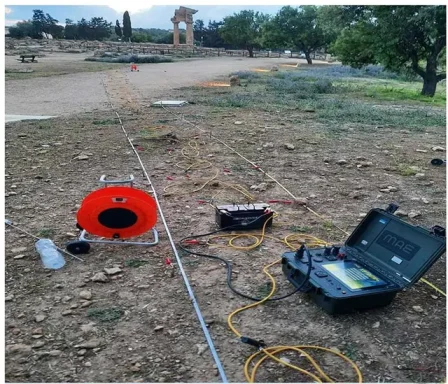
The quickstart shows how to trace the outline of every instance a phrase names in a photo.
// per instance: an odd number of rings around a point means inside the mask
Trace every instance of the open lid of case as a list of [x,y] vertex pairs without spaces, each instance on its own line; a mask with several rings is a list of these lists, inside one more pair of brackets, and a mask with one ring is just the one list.
[[402,287],[410,286],[417,282],[445,251],[446,247],[445,237],[437,235],[421,227],[411,225],[398,217],[382,209],[372,209],[355,229],[346,241],[345,245],[348,252],[358,259],[376,267],[380,271],[386,272],[386,276],[390,277]]

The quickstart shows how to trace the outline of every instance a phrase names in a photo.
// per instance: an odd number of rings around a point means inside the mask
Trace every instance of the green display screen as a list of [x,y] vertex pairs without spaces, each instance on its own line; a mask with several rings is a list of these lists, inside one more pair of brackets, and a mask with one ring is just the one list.
[[343,263],[332,263],[324,264],[323,266],[327,271],[348,288],[355,291],[388,285],[386,282],[366,269],[352,261],[348,261]]

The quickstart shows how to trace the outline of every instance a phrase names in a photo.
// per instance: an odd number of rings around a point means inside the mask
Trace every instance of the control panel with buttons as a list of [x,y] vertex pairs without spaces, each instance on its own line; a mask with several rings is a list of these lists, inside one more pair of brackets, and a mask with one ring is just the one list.
[[[343,245],[321,248],[309,249],[311,260],[311,267],[309,263],[309,259],[303,250],[295,252],[286,252],[282,257],[282,266],[284,274],[294,286],[299,287],[307,275],[309,268],[311,268],[308,282],[303,286],[302,291],[310,294],[330,313],[343,313],[353,309],[361,309],[367,307],[376,307],[374,299],[373,303],[366,300],[366,296],[371,297],[377,295],[382,298],[376,301],[379,305],[387,305],[401,288],[377,272],[369,275],[368,265],[360,266],[345,252]],[[377,278],[382,284],[362,287],[356,287],[357,283],[362,285],[363,272],[357,271],[359,269],[345,268],[354,262],[361,270],[365,270],[367,281]],[[337,271],[343,271],[344,275],[338,274]],[[341,301],[346,303],[341,306]]]
[[312,296],[313,300],[329,313],[343,313],[388,305],[398,292],[415,284],[445,252],[446,247],[445,238],[446,234],[444,227],[434,226],[429,230],[406,222],[393,214],[399,207],[391,203],[387,209],[374,208],[370,210],[343,244],[336,244],[319,248],[311,248],[307,254],[303,249],[299,252],[285,252],[282,257],[282,266],[284,274],[293,285]]

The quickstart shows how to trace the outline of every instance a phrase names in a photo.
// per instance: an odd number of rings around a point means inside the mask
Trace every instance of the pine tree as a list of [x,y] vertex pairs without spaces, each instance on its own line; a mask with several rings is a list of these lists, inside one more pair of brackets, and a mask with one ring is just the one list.
[[132,36],[132,30],[130,16],[128,11],[125,11],[123,17],[123,31],[122,33],[125,39],[130,42],[130,40]]
[[122,30],[118,20],[116,20],[115,31],[116,35],[120,38],[122,37]]

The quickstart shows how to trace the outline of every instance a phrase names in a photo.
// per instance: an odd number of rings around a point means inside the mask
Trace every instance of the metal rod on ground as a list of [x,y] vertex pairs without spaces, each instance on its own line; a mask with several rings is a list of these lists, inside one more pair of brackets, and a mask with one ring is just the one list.
[[[34,238],[35,239],[40,240],[42,239],[12,224],[13,223],[9,220],[5,219],[5,224],[6,224],[17,230],[30,236]],[[56,246],[56,250],[57,249],[63,253],[76,259],[80,261],[84,262],[84,259],[78,257],[68,252],[63,249]]]
[[157,205],[158,210],[167,234],[172,249],[174,254],[185,285],[187,289],[190,300],[191,300],[205,337],[208,344],[217,368],[223,383],[228,383],[228,381],[221,362],[218,355],[206,324],[201,312],[200,308],[183,267],[183,265],[172,237],[161,207],[157,194],[144,165],[127,132],[125,129],[120,116],[114,107],[110,100],[109,93],[108,93],[103,81],[103,86],[108,97],[111,108],[116,114],[121,126],[123,132],[131,146],[139,162],[143,172],[148,182]]

